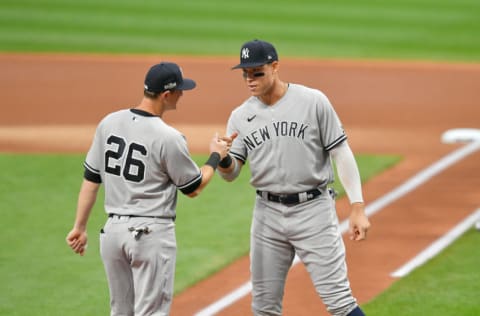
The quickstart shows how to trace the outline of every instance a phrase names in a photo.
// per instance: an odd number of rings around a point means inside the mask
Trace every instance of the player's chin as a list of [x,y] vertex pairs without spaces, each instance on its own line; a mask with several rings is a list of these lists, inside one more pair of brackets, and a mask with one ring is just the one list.
[[257,97],[261,96],[261,92],[257,89],[256,88],[252,89],[249,89],[250,94],[253,96]]

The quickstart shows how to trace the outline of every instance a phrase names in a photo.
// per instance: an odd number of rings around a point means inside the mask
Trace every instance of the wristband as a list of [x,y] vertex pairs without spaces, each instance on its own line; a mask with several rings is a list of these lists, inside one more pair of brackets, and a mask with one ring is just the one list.
[[215,152],[212,152],[210,156],[205,165],[209,165],[210,166],[215,170],[217,167],[221,159],[221,157],[219,153]]
[[226,157],[225,157],[219,162],[218,166],[223,167],[221,168],[226,168],[230,167],[231,163],[232,165],[232,160],[231,156],[227,154]]

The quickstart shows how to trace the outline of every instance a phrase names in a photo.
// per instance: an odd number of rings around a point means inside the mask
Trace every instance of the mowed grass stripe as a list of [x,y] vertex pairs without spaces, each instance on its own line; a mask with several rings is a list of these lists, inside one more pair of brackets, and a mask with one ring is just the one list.
[[[194,10],[173,12],[174,15],[160,14],[156,11],[148,10],[136,12],[129,10],[116,10],[108,8],[104,11],[97,8],[87,8],[73,10],[61,7],[47,7],[41,6],[30,9],[20,6],[3,8],[0,14],[2,24],[22,29],[31,24],[49,29],[59,26],[68,27],[54,30],[59,31],[73,30],[77,28],[94,31],[101,30],[116,33],[134,33],[141,30],[150,31],[145,27],[162,25],[161,29],[151,30],[157,33],[161,30],[176,32],[186,30],[192,30],[191,25],[197,24],[193,31],[207,31],[222,32],[224,28],[229,31],[238,30],[240,24],[242,29],[255,29],[268,23],[272,27],[283,26],[285,31],[306,31],[315,29],[321,31],[323,26],[329,26],[352,32],[354,38],[359,30],[385,32],[393,26],[394,28],[403,27],[407,30],[432,26],[442,27],[451,32],[459,28],[470,28],[475,25],[479,25],[477,12],[456,12],[449,9],[430,9],[426,12],[421,11],[412,13],[411,8],[406,8],[398,10],[376,8],[370,9],[362,7],[356,8],[340,8],[333,10],[316,9],[310,12],[298,11],[297,7],[283,7],[270,13],[254,13],[246,16],[240,15],[235,17],[222,15],[230,12],[215,11],[207,10],[202,6]],[[201,19],[191,18],[195,14],[201,15]],[[379,24],[387,27],[378,29]]]
[[[450,2],[433,3],[425,0],[418,2],[407,1],[401,2],[372,1],[359,3],[351,1],[339,3],[327,2],[281,2],[273,7],[269,1],[259,3],[250,1],[226,5],[218,0],[194,3],[179,1],[175,6],[167,7],[158,2],[150,1],[134,2],[130,1],[114,2],[81,2],[23,1],[0,4],[1,50],[13,50],[30,49],[34,50],[114,52],[146,52],[231,55],[238,50],[239,43],[254,37],[267,38],[282,45],[282,55],[303,56],[371,57],[414,56],[426,57],[433,51],[434,55],[472,59],[479,58],[480,41],[476,40],[480,24],[478,17],[480,4],[465,1],[454,5]],[[256,10],[244,11],[250,6]]]

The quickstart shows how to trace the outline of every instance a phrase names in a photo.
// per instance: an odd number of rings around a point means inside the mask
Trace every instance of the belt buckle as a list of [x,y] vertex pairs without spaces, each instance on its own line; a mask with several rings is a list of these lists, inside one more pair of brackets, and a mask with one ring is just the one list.
[[299,198],[298,194],[284,194],[279,196],[279,202],[285,205],[291,205],[298,204],[299,202],[298,198]]
[[288,198],[284,195],[278,195],[278,202],[280,202],[282,204],[288,204],[288,202],[286,198]]

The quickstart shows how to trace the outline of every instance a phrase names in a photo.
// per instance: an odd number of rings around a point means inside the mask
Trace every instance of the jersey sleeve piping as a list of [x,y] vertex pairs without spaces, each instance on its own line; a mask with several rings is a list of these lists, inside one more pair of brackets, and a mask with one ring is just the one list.
[[245,163],[246,159],[247,158],[242,155],[235,152],[230,151],[229,153],[235,158],[241,161],[243,162],[241,163]]
[[90,170],[90,171],[95,173],[100,174],[100,170],[99,170],[95,168],[94,168],[87,163],[88,162],[84,162],[84,166],[85,168]]
[[177,186],[180,191],[184,194],[189,194],[195,191],[200,185],[202,181],[202,173],[199,174],[199,175],[192,180],[187,183],[186,184]]
[[347,138],[346,134],[343,134],[333,142],[327,146],[325,146],[325,150],[328,151],[329,151],[337,146],[346,140]]

